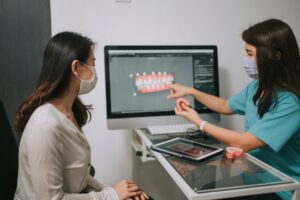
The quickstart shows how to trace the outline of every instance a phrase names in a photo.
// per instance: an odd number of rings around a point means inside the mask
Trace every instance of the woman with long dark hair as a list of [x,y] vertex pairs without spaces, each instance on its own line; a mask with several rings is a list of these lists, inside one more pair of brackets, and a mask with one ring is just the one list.
[[[270,19],[254,25],[243,32],[242,37],[245,42],[246,57],[244,59],[244,66],[247,73],[250,77],[254,79],[248,86],[239,93],[227,100],[199,91],[193,88],[178,84],[170,85],[171,93],[168,97],[169,99],[178,98],[176,104],[175,111],[177,115],[181,116],[190,121],[199,127],[201,131],[227,145],[240,148],[283,172],[300,181],[300,89],[300,61],[299,50],[295,36],[290,27],[285,23],[276,19]],[[209,123],[201,118],[196,111],[188,106],[189,102],[181,97],[191,94],[197,100],[207,107],[216,112],[223,114],[238,114],[245,115],[245,131],[241,133],[223,128]],[[281,192],[276,196],[266,198],[264,195],[252,199],[274,199],[278,198],[287,199],[291,199],[291,192]]]
[[147,195],[142,191],[138,187],[135,183],[129,180],[124,180],[118,183],[113,187],[105,187],[89,175],[91,164],[91,157],[90,146],[83,132],[82,128],[91,117],[91,106],[84,105],[78,96],[89,92],[95,87],[97,80],[94,53],[93,54],[94,43],[88,38],[76,33],[70,32],[63,32],[54,36],[48,43],[44,53],[43,66],[37,86],[33,92],[24,102],[17,111],[16,118],[16,128],[22,135],[19,150],[19,163],[18,182],[15,199],[30,200],[44,199],[105,200],[114,200],[134,198],[135,199],[148,199]]

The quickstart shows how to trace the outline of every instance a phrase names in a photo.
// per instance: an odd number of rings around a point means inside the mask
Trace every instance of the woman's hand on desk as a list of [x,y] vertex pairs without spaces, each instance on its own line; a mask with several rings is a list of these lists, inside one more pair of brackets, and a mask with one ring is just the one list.
[[115,185],[114,188],[116,191],[120,199],[121,200],[126,200],[130,199],[137,200],[144,200],[149,199],[149,198],[146,193],[141,190],[133,181],[129,180],[123,180]]

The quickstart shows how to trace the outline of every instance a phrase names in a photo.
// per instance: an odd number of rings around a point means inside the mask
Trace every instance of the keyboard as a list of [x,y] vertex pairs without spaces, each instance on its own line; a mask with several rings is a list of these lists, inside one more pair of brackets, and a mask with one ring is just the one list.
[[194,125],[192,124],[176,124],[174,125],[158,125],[148,126],[147,128],[150,134],[154,134],[152,135],[159,134],[167,134],[184,133],[192,132],[199,129]]

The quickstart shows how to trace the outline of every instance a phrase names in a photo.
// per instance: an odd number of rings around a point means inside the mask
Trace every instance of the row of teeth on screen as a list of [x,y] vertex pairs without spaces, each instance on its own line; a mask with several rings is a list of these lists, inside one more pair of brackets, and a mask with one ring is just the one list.
[[173,74],[169,74],[165,72],[162,73],[160,72],[157,73],[153,72],[150,74],[146,74],[145,72],[141,75],[137,73],[135,76],[135,86],[137,87],[137,91],[141,93],[146,93],[157,92],[169,89],[167,85],[173,82],[174,80],[174,76]]

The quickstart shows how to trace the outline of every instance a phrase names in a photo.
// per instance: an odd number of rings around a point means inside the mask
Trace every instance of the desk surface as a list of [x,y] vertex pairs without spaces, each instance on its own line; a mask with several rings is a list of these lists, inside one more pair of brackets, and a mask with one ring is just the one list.
[[[267,193],[279,191],[300,189],[300,183],[262,162],[247,154],[242,158],[231,160],[228,159],[222,154],[206,160],[198,162],[167,155],[153,151],[153,153],[157,159],[163,166],[176,183],[181,189],[188,199],[214,199],[249,195],[263,193]],[[193,136],[173,135],[150,135],[146,129],[137,129],[136,131],[148,148],[152,145],[175,137],[188,137],[199,142],[222,147],[222,145],[213,139],[197,135]],[[298,192],[293,195],[294,200],[299,198]]]

